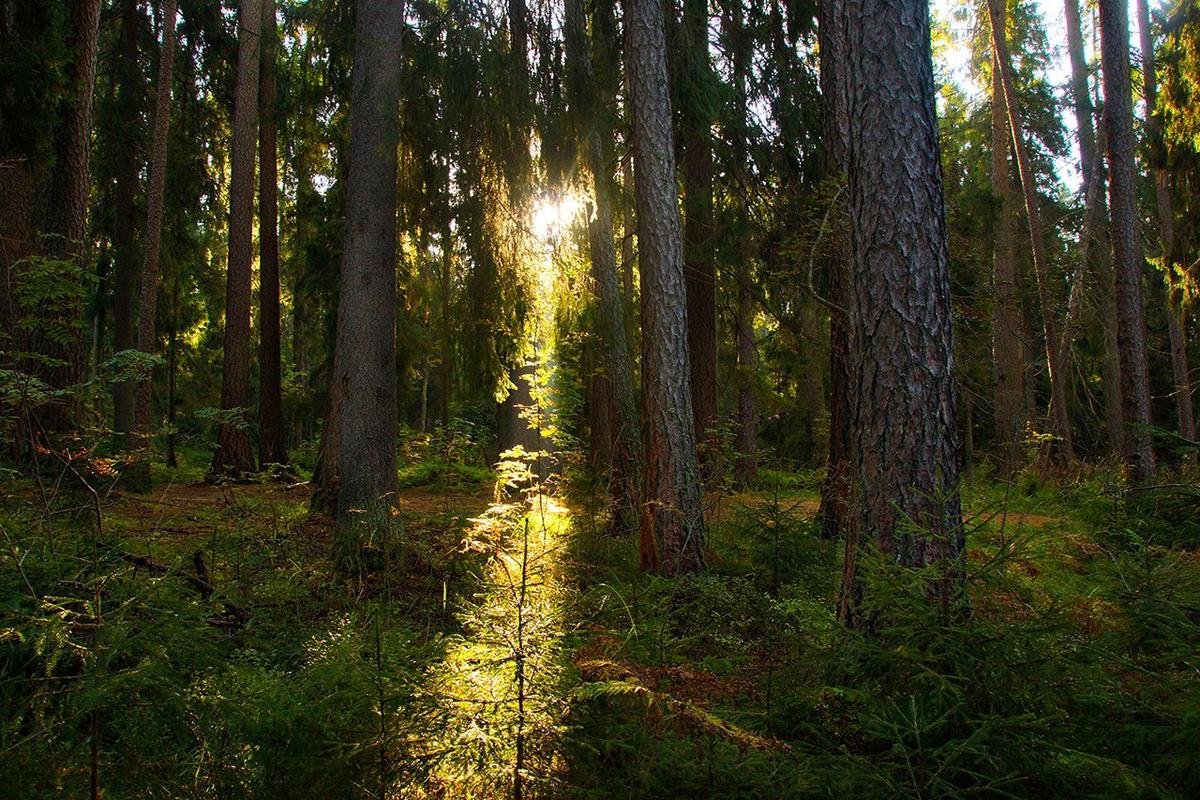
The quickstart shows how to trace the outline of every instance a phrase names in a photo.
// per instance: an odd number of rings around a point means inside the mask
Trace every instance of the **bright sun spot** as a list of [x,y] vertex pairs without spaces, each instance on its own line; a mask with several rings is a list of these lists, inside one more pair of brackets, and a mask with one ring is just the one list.
[[561,237],[576,218],[582,207],[582,200],[573,194],[560,195],[556,193],[544,195],[534,202],[532,220],[532,230],[537,239],[547,245],[554,245]]

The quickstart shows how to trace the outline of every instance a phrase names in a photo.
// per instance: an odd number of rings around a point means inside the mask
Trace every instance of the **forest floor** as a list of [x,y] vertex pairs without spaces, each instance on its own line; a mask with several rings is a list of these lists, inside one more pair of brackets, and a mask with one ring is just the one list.
[[843,631],[832,618],[841,547],[817,535],[815,476],[767,475],[756,491],[711,496],[708,574],[675,582],[637,571],[635,540],[606,534],[604,503],[579,480],[555,496],[496,496],[492,484],[470,470],[430,469],[434,482],[402,489],[396,510],[347,545],[327,518],[308,514],[308,485],[296,482],[214,486],[157,476],[153,490],[134,494],[115,485],[101,495],[99,534],[89,497],[62,489],[48,503],[29,481],[12,481],[0,505],[4,537],[0,781],[14,798],[80,795],[94,765],[106,797],[823,797],[952,797],[969,792],[1000,796],[1186,797],[1199,784],[1193,748],[1200,734],[1200,518],[1187,495],[1122,506],[1105,475],[1049,483],[1026,477],[1011,487],[982,482],[967,489],[971,618],[951,626],[929,619],[918,585],[880,564],[872,581],[895,610],[869,639]]

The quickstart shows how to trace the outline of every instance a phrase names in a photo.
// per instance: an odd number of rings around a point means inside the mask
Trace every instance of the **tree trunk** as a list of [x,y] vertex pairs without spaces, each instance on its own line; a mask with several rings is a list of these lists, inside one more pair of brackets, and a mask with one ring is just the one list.
[[1035,176],[1027,152],[1024,132],[1012,77],[1012,64],[1006,40],[1004,0],[988,0],[995,66],[999,68],[1001,82],[1025,205],[1026,216],[1030,234],[1032,257],[1041,313],[1046,364],[1051,393],[1049,419],[1051,432],[1059,439],[1054,448],[1062,457],[1071,458],[1073,450],[1067,402],[1068,373],[1060,370],[1062,363],[1059,358],[1060,332],[1056,329],[1054,304],[1049,285],[1049,266],[1045,251],[1045,235],[1039,208]]
[[742,0],[733,0],[724,18],[731,55],[734,97],[734,118],[731,124],[733,167],[736,183],[735,192],[737,275],[737,292],[734,327],[736,362],[736,406],[734,486],[744,487],[752,484],[757,478],[758,467],[756,450],[758,419],[757,368],[757,350],[754,327],[756,306],[752,283],[755,278],[752,267],[754,248],[749,211],[745,193],[749,191],[750,179],[747,168],[749,162],[747,126],[749,117],[747,82],[752,69],[753,43],[746,33]]
[[[846,310],[850,302],[850,265],[846,254],[833,252],[833,247],[825,251],[830,293],[830,422],[826,478],[822,486],[819,515],[825,535],[831,538],[844,535],[847,497],[849,492],[846,456],[846,428],[850,416],[848,335]],[[821,0],[819,30],[820,86],[823,116],[822,143],[824,176],[839,188],[830,202],[837,206],[829,214],[844,213],[845,205],[840,188],[846,176],[849,127],[847,84],[848,58],[846,37],[844,0]]]
[[[50,190],[43,233],[42,254],[50,258],[73,262],[82,274],[88,215],[88,193],[90,185],[90,140],[99,30],[100,0],[74,0],[70,5],[70,30],[67,46],[70,61],[67,98],[62,105],[61,118],[55,132],[55,163],[50,179]],[[54,360],[55,365],[34,367],[53,389],[66,389],[78,383],[82,375],[81,292],[79,298],[73,298],[51,312],[66,329],[66,337],[51,336],[43,325],[35,329],[31,349]],[[66,431],[73,423],[76,412],[74,401],[67,401],[64,405],[51,408],[42,416],[42,424],[48,431]]]
[[846,52],[858,55],[848,60],[849,119],[848,164],[853,294],[847,310],[852,394],[847,447],[849,485],[846,548],[839,618],[850,625],[871,627],[862,607],[864,585],[856,566],[868,542],[902,566],[941,564],[943,572],[928,590],[948,618],[963,601],[963,530],[958,486],[959,472],[955,402],[950,281],[927,6],[924,0],[845,0]]
[[[136,200],[140,175],[138,150],[133,141],[126,141],[118,152],[115,194],[116,211],[113,234],[114,274],[113,321],[114,351],[119,352],[136,348],[135,300],[139,286],[139,262],[135,239]],[[120,45],[116,65],[120,112],[127,120],[136,118],[141,71],[138,61],[138,36],[141,17],[136,0],[122,0],[120,11]],[[134,431],[134,399],[136,384],[133,380],[114,383],[112,388],[114,413],[113,426],[116,440],[123,449],[131,449],[136,446]],[[103,333],[102,326],[98,326],[96,342]]]
[[[997,221],[993,261],[993,296],[992,341],[995,376],[994,385],[994,425],[1002,472],[1007,475],[1020,468],[1025,433],[1023,424],[1024,370],[1014,251],[1016,236],[1009,157],[1012,141],[1002,76],[1003,70],[998,53],[994,52],[992,62],[992,155],[991,174],[994,190],[1000,201],[1000,213]],[[1003,9],[999,28],[1003,30]]]
[[684,0],[682,30],[675,40],[681,45],[682,59],[677,93],[681,115],[680,137],[684,194],[684,275],[687,301],[688,343],[694,424],[704,479],[711,482],[720,476],[720,440],[714,429],[717,422],[717,396],[716,264],[714,252],[712,118],[709,95],[713,80],[708,37],[708,0]]
[[277,147],[275,56],[277,38],[275,0],[263,0],[263,35],[259,92],[260,127],[259,132],[259,306],[259,359],[260,381],[259,392],[260,464],[287,464],[287,452],[283,437],[281,388]]
[[1142,58],[1142,73],[1146,106],[1147,130],[1154,170],[1156,209],[1158,218],[1160,249],[1166,294],[1168,334],[1177,412],[1178,433],[1183,438],[1193,442],[1196,437],[1185,329],[1186,319],[1179,301],[1180,289],[1174,285],[1177,259],[1172,199],[1166,149],[1162,129],[1161,113],[1157,105],[1157,92],[1153,45],[1147,0],[1136,0]]
[[396,257],[397,159],[401,62],[397,49],[404,27],[403,3],[396,0],[359,0],[357,12],[351,101],[353,110],[347,183],[346,222],[337,331],[335,380],[342,393],[338,507],[339,521],[348,522],[356,511],[393,503],[396,480],[397,406],[395,261]]
[[[449,425],[453,359],[451,317],[451,289],[453,257],[453,240],[448,222],[441,235],[442,260],[440,276],[440,293],[441,309],[440,330],[441,357],[440,370],[439,414],[441,425],[445,428]],[[449,182],[447,182],[447,192],[449,192]]]
[[[147,187],[147,220],[143,243],[143,260],[140,278],[140,296],[137,341],[137,349],[148,354],[157,352],[156,320],[167,158],[167,141],[170,123],[172,74],[176,47],[176,0],[164,0],[161,39],[152,125],[149,176]],[[138,385],[136,392],[134,428],[140,450],[148,449],[152,425],[152,375],[147,375]],[[178,323],[173,319],[177,309],[172,307],[173,327]],[[173,356],[175,334],[173,330],[172,341]],[[174,377],[174,366],[172,362],[172,381]]]
[[232,417],[221,420],[218,430],[218,442],[210,471],[211,478],[237,477],[253,471],[255,464],[247,429],[250,338],[250,304],[256,132],[258,95],[260,29],[262,17],[260,0],[241,0],[238,18],[238,56],[233,125],[229,198],[229,237],[226,293],[221,411]]
[[1128,478],[1134,483],[1141,483],[1152,477],[1155,471],[1155,460],[1150,437],[1150,400],[1146,345],[1146,334],[1140,273],[1141,262],[1135,192],[1134,141],[1129,53],[1128,9],[1126,0],[1099,0],[1103,84],[1105,101],[1103,119],[1107,140],[1109,175],[1109,199],[1117,327],[1117,348],[1119,353],[1125,448]]
[[655,567],[655,545],[661,558],[661,569],[669,575],[703,570],[705,562],[705,539],[693,419],[687,332],[687,310],[682,257],[682,235],[675,186],[675,171],[662,4],[657,0],[626,0],[627,65],[632,91],[633,142],[641,287],[644,453],[644,487],[641,526],[642,566]]

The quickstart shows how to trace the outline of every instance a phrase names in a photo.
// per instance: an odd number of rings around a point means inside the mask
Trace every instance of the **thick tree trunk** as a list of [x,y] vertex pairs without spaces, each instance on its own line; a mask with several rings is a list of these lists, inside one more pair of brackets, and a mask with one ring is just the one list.
[[1051,432],[1059,439],[1053,449],[1066,458],[1071,458],[1073,450],[1067,402],[1068,373],[1059,370],[1062,364],[1059,357],[1060,331],[1056,323],[1056,313],[1049,283],[1049,267],[1045,249],[1045,233],[1039,208],[1035,176],[1027,152],[1024,132],[1012,77],[1012,64],[1006,40],[1003,0],[988,0],[995,65],[999,70],[1014,152],[1018,167],[1031,243],[1032,257],[1041,313],[1046,364],[1051,393],[1049,419]]
[[[846,534],[845,517],[848,492],[846,450],[847,427],[850,415],[848,334],[846,310],[850,302],[850,266],[847,254],[826,250],[826,268],[829,274],[830,316],[830,411],[827,474],[822,487],[819,514],[825,535],[832,538]],[[839,187],[830,202],[836,205],[829,215],[845,213],[845,202],[841,187],[846,176],[849,129],[846,24],[844,0],[821,0],[819,28],[820,84],[823,116],[822,140],[825,179]]]
[[1157,105],[1157,87],[1152,34],[1147,0],[1136,0],[1142,58],[1142,72],[1148,132],[1154,171],[1156,206],[1158,219],[1160,250],[1167,302],[1166,311],[1179,436],[1190,441],[1195,441],[1195,426],[1185,329],[1186,319],[1178,300],[1179,290],[1174,284],[1173,278],[1177,257],[1174,227],[1173,205],[1160,110]]
[[632,92],[633,137],[641,293],[644,449],[644,487],[641,528],[643,568],[656,567],[653,544],[657,546],[662,570],[669,575],[703,570],[705,562],[705,537],[692,409],[687,332],[687,311],[682,258],[682,235],[675,185],[675,170],[662,3],[657,0],[626,0],[627,64]]
[[[100,0],[74,0],[70,5],[68,93],[55,134],[55,163],[50,179],[49,197],[43,229],[42,253],[47,257],[73,262],[82,271],[88,216],[88,193],[90,185],[90,139],[98,44]],[[78,383],[82,375],[81,302],[73,299],[63,307],[54,309],[55,322],[65,326],[66,337],[51,336],[42,325],[34,330],[32,349],[56,362],[52,367],[35,367],[54,389],[65,389]],[[64,431],[72,426],[76,411],[74,402],[68,401],[64,405],[51,408],[42,417],[42,424],[48,431]]]
[[234,417],[222,421],[218,429],[218,441],[210,471],[211,478],[237,477],[253,471],[255,464],[247,428],[250,343],[250,308],[256,131],[258,100],[260,29],[262,17],[260,0],[241,0],[238,18],[239,41],[231,153],[231,172],[229,194],[229,237],[226,293],[221,411]]
[[259,454],[261,464],[287,464],[287,452],[283,437],[281,390],[277,147],[276,102],[275,98],[276,0],[263,0],[263,32],[259,94],[260,127],[259,132],[259,306],[259,365],[260,375],[259,398]]
[[1109,199],[1117,326],[1117,345],[1119,353],[1126,462],[1130,481],[1138,484],[1152,477],[1156,469],[1149,428],[1151,420],[1145,325],[1140,271],[1142,263],[1137,219],[1129,45],[1128,9],[1126,0],[1099,0],[1104,98],[1104,124],[1107,142],[1109,173]]
[[1009,156],[1012,141],[1002,77],[1003,67],[996,52],[992,55],[992,155],[991,174],[994,190],[1000,201],[993,258],[993,297],[992,338],[994,373],[994,426],[1002,473],[1010,474],[1021,466],[1024,435],[1024,368],[1014,249],[1016,236]]
[[[139,262],[135,239],[136,201],[140,173],[138,149],[132,141],[126,141],[118,152],[115,194],[116,209],[112,243],[114,259],[113,332],[114,351],[119,352],[136,348],[135,301],[139,286]],[[138,37],[141,18],[137,0],[122,0],[120,11],[120,53],[116,61],[119,111],[128,119],[135,118],[141,71],[138,61]],[[136,446],[134,431],[134,409],[135,381],[114,383],[112,388],[114,413],[113,425],[116,441],[126,450]],[[98,325],[96,340],[99,354],[98,340],[103,333],[102,325]]]
[[709,86],[712,81],[708,34],[708,0],[684,0],[682,29],[676,39],[683,51],[677,95],[680,101],[681,123],[680,137],[684,194],[684,273],[687,303],[688,343],[694,424],[704,479],[710,482],[720,476],[720,441],[714,428],[717,422],[717,396],[716,262],[714,252],[712,119],[709,110]]
[[[162,28],[152,125],[149,176],[147,187],[147,220],[143,243],[143,260],[140,278],[140,296],[137,338],[137,350],[148,353],[157,352],[156,320],[167,158],[167,142],[170,121],[172,77],[176,46],[176,0],[164,0]],[[136,391],[134,428],[139,449],[148,449],[152,425],[152,375],[147,375],[139,384]],[[172,307],[173,324],[177,309]],[[174,377],[174,366],[172,362],[172,381]],[[172,335],[172,352],[175,346]]]
[[396,329],[396,191],[401,59],[397,50],[404,27],[403,3],[398,0],[359,0],[356,17],[350,148],[347,182],[346,229],[341,275],[334,382],[339,384],[342,395],[338,506],[339,521],[348,522],[357,510],[393,503],[396,479],[397,410]]
[[949,266],[935,108],[928,11],[924,0],[845,0],[847,43],[849,103],[848,175],[854,292],[848,310],[852,394],[847,447],[850,494],[847,513],[846,553],[839,617],[850,625],[870,626],[862,607],[864,585],[858,572],[858,558],[869,542],[899,564],[914,567],[942,564],[943,574],[928,590],[948,618],[962,602],[964,532],[958,491],[959,465],[955,403]]

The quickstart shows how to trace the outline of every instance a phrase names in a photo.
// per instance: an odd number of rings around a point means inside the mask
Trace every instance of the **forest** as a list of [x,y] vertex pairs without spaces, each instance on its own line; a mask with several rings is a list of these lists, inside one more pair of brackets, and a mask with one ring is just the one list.
[[1195,404],[1200,322],[1200,2],[1192,0],[961,0],[0,0],[0,798],[171,798],[489,800],[648,798],[1184,798],[1200,796],[1200,451]]

